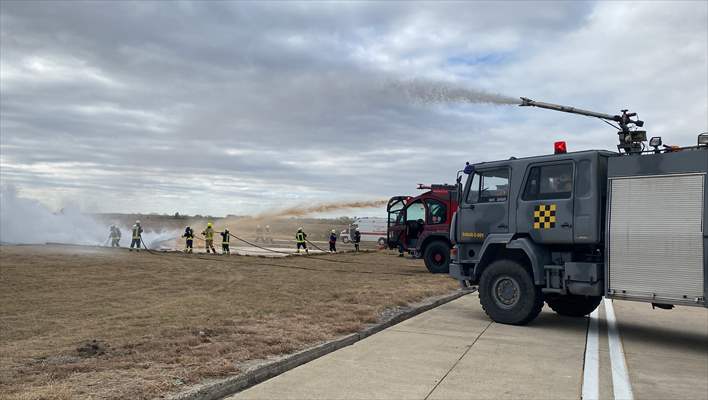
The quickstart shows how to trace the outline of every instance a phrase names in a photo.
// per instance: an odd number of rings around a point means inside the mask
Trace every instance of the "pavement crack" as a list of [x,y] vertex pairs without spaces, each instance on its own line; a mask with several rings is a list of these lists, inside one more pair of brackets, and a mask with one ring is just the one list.
[[462,354],[449,369],[443,376],[435,385],[425,397],[424,400],[428,400],[432,394],[446,378],[449,374],[459,363],[466,355],[476,343],[478,340],[486,331],[493,323],[491,320],[488,324],[465,350]]

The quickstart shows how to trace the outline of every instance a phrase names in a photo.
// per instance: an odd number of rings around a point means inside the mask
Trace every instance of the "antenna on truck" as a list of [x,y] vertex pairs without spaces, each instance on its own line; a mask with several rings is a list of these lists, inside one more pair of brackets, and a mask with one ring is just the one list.
[[[645,122],[631,117],[637,117],[637,113],[626,110],[621,110],[622,115],[613,115],[586,110],[573,107],[535,101],[521,96],[521,104],[518,106],[531,106],[592,117],[598,118],[619,129],[618,134],[619,138],[618,151],[628,154],[638,154],[642,152],[644,148],[644,142],[647,140],[646,131],[635,129],[643,126]],[[606,121],[615,121],[620,127],[618,127]]]

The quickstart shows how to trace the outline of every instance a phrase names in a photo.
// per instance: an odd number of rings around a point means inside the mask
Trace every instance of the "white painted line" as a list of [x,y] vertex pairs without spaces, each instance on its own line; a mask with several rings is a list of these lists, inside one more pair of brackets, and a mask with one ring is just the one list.
[[584,362],[584,371],[582,389],[582,400],[595,400],[599,399],[599,339],[598,326],[599,306],[590,315],[586,344]]
[[607,322],[609,349],[612,373],[612,379],[614,395],[614,400],[632,400],[633,396],[625,358],[613,308],[611,299],[604,298],[605,311],[605,315]]

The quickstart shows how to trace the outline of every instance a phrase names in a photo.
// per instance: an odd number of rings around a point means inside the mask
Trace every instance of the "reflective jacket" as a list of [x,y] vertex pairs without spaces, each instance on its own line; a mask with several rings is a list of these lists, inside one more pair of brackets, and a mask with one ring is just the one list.
[[336,234],[330,234],[329,241],[331,243],[335,243],[337,239],[337,238]]
[[220,233],[221,237],[222,235],[222,242],[227,243],[228,243],[230,238],[230,234],[228,231],[225,231]]
[[194,236],[193,230],[191,228],[187,228],[186,230],[185,228],[185,233],[181,236],[184,237],[188,240],[192,240]]
[[304,243],[307,235],[303,232],[297,232],[295,236],[298,243]]
[[132,228],[132,238],[135,239],[140,239],[143,231],[142,227],[139,225],[135,224]]
[[208,227],[202,232],[202,236],[203,234],[207,240],[213,240],[214,233],[214,229],[210,227]]

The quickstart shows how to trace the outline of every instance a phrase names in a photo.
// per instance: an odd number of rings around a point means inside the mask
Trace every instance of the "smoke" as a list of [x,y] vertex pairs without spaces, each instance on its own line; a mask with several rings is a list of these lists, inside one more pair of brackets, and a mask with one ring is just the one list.
[[340,210],[362,208],[374,208],[381,207],[387,204],[388,199],[379,199],[381,200],[357,201],[345,202],[321,203],[313,205],[304,205],[263,213],[256,216],[255,218],[274,218],[299,217],[317,213],[323,213]]
[[[56,243],[88,245],[106,245],[109,233],[109,226],[101,223],[81,212],[77,206],[68,206],[57,212],[53,212],[46,207],[37,200],[19,197],[16,190],[12,185],[0,189],[0,243],[17,244],[33,244]],[[143,239],[150,248],[178,236],[179,231],[151,231],[143,233]],[[121,246],[129,246],[131,227],[119,226],[122,232]]]
[[428,104],[433,103],[449,103],[453,102],[494,104],[507,105],[516,105],[520,104],[520,99],[513,97],[488,92],[481,90],[458,86],[453,83],[421,79],[406,80],[390,81],[387,85],[389,90],[404,96],[410,101],[424,103]]
[[69,206],[56,213],[54,213],[36,200],[19,197],[14,186],[2,187],[0,194],[0,242],[7,243],[38,243],[55,242],[79,244],[100,244],[101,237],[105,240],[107,230],[91,218],[81,213],[77,207]]

